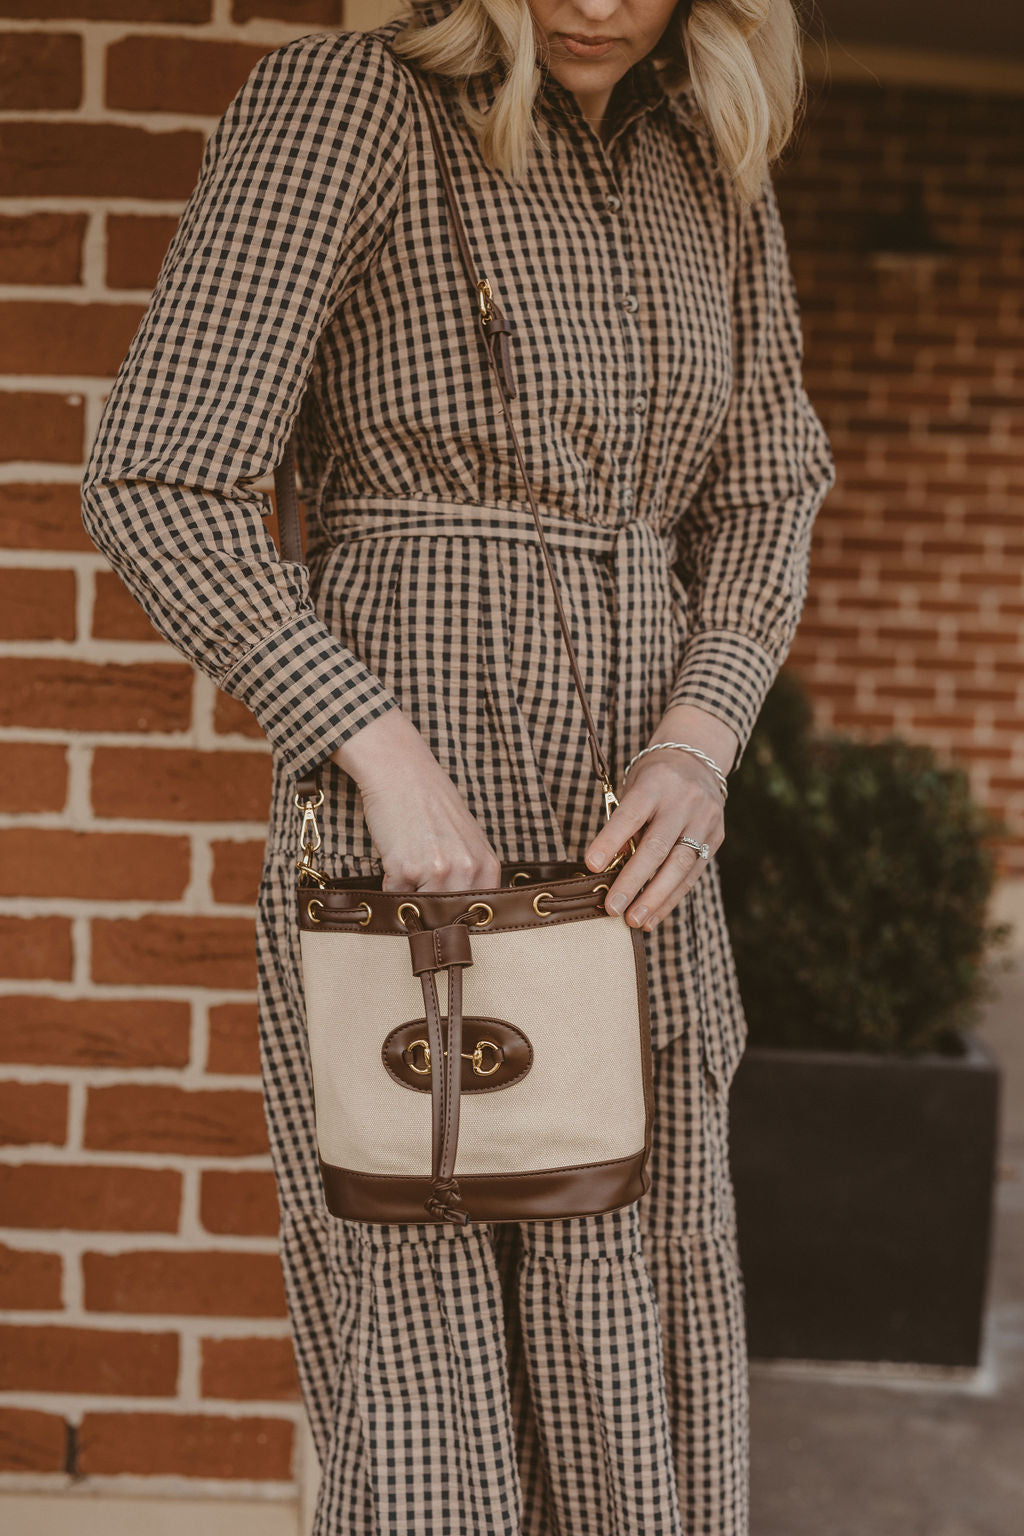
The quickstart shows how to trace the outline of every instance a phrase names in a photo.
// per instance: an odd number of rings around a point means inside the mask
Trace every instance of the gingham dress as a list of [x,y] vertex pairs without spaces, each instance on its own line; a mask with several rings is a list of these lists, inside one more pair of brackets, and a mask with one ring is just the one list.
[[[372,1226],[328,1216],[320,1185],[292,888],[297,831],[291,781],[386,709],[402,707],[421,731],[503,860],[579,858],[605,817],[537,538],[454,242],[426,122],[407,74],[383,45],[401,20],[367,32],[313,33],[273,50],[258,63],[216,127],[145,314],[109,395],[83,483],[83,520],[160,631],[256,716],[274,748],[274,789],[257,919],[262,1063],[267,1120],[281,1203],[281,1246],[298,1366],[322,1470],[314,1536],[682,1536],[747,1536],[748,1429],[744,1308],[728,1162],[727,1093],[747,1035],[713,858],[688,897],[647,938],[656,1095],[651,1191],[636,1204],[602,1217],[506,1224]],[[668,97],[647,59],[616,90],[612,136],[603,144],[566,88],[547,75],[536,111],[545,149],[519,186],[487,169],[448,82],[427,78],[479,268],[512,324],[517,421],[591,705],[616,780],[672,702],[692,702],[731,724],[744,748],[764,697],[789,648],[805,598],[812,521],[835,475],[829,443],[802,386],[798,307],[771,183],[744,218],[729,195],[691,94]],[[271,502],[264,485],[295,423],[307,514],[308,566],[282,563],[262,519]],[[353,780],[326,764],[325,868],[336,875],[381,872]],[[496,69],[473,78],[473,102],[486,107],[501,79]],[[441,17],[455,0],[419,0],[425,20]]]

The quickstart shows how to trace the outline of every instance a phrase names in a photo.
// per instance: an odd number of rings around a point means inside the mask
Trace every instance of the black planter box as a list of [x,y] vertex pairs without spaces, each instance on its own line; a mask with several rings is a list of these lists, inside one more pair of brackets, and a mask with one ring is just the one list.
[[999,1065],[975,1034],[962,1032],[963,1055],[892,1056],[749,1047],[737,1066],[730,1092],[731,1155],[751,1357],[973,1365],[979,1362],[989,1263],[1000,1085]]

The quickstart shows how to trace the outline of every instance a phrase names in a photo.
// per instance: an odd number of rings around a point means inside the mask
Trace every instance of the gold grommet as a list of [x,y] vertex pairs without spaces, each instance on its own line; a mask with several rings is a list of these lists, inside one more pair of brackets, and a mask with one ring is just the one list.
[[314,907],[318,908],[322,913],[324,909],[324,904],[314,897],[307,903],[307,913],[310,920],[315,923],[319,923],[323,920],[314,914]]
[[467,913],[477,910],[484,910],[488,915],[483,919],[475,923],[475,926],[484,926],[493,920],[494,913],[492,908],[486,902],[475,902],[466,909]]
[[543,916],[552,915],[547,911],[541,911],[537,903],[545,897],[551,898],[552,894],[547,891],[543,891],[536,894],[533,900],[533,908],[539,915]]
[[397,911],[397,917],[404,927],[406,925],[403,913],[409,907],[418,917],[422,916],[421,911],[415,903],[406,901],[401,903]]
[[372,920],[372,910],[368,903],[361,901],[354,910],[359,910],[359,908],[365,908],[366,913],[366,917],[359,920],[360,926],[366,926]]
[[508,883],[511,887],[519,883],[527,882],[531,879],[529,872],[520,870],[515,872],[511,877]]

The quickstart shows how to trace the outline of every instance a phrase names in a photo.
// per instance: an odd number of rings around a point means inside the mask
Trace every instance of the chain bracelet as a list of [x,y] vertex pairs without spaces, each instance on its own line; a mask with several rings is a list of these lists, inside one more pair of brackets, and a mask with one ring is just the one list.
[[663,748],[674,748],[686,751],[695,755],[707,764],[715,774],[719,782],[724,802],[728,796],[728,787],[725,776],[716,762],[706,753],[700,749],[687,743],[673,742],[662,742],[650,745],[635,754],[630,760],[623,774],[623,782],[634,763],[649,752]]

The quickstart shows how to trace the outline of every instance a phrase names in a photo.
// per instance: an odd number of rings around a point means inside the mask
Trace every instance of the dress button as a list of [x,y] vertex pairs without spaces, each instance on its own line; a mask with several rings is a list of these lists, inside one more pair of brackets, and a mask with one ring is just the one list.
[[639,394],[634,397],[633,406],[634,413],[641,414],[646,410],[647,401],[645,395]]
[[623,506],[629,508],[633,506],[634,500],[634,492],[632,486],[628,486],[623,488],[620,499]]
[[636,312],[639,307],[639,302],[637,296],[632,293],[628,293],[623,300],[623,307],[631,312]]
[[607,193],[605,196],[605,203],[608,208],[613,211],[618,211],[621,207],[621,198],[617,195],[613,193]]

